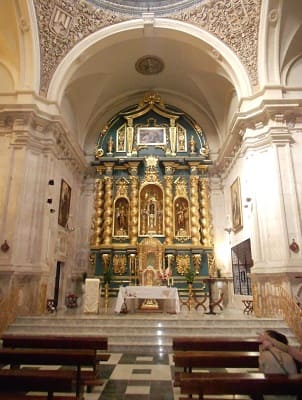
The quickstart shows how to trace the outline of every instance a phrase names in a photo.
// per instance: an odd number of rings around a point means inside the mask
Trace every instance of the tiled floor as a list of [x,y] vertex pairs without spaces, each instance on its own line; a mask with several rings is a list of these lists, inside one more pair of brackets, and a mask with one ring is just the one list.
[[105,381],[102,386],[95,386],[91,393],[86,393],[85,400],[170,400],[177,399],[177,393],[174,398],[173,377],[173,367],[172,356],[167,354],[148,355],[138,354],[128,354],[112,353],[110,358],[106,363],[102,363],[101,374]]

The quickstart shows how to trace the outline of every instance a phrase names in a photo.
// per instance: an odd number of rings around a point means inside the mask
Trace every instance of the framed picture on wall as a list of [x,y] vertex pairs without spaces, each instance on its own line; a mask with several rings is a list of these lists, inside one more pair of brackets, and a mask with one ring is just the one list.
[[67,182],[62,179],[61,181],[60,198],[59,205],[58,224],[64,227],[66,227],[67,222],[68,222],[70,207],[71,192],[71,188],[67,183]]
[[243,228],[242,206],[241,195],[240,180],[238,176],[231,186],[231,197],[232,217],[232,221],[233,229],[235,232]]
[[137,131],[137,144],[140,145],[162,145],[166,144],[166,139],[165,128],[161,127],[148,127],[144,128],[138,128]]

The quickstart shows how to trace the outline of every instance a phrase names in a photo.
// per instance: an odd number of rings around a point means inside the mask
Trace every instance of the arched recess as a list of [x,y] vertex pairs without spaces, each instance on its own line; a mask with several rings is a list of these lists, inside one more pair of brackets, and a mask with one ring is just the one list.
[[[251,84],[246,70],[235,53],[221,41],[211,34],[197,27],[187,23],[163,18],[155,19],[151,28],[156,39],[158,33],[170,39],[172,35],[175,42],[190,46],[194,43],[194,47],[200,54],[204,54],[211,61],[213,68],[208,71],[208,76],[212,75],[215,80],[215,92],[217,98],[221,86],[219,82],[222,80],[229,83],[228,102],[232,101],[235,92],[237,99],[237,109],[239,109],[240,100],[252,94]],[[76,85],[75,80],[81,77],[79,71],[86,62],[104,49],[113,45],[117,39],[123,42],[123,36],[134,37],[139,34],[141,36],[145,34],[145,27],[143,18],[117,24],[103,29],[90,35],[75,46],[62,61],[58,67],[50,83],[47,98],[60,104],[70,118],[72,114],[73,104],[65,101],[71,84]],[[86,120],[80,124],[72,122],[72,130],[80,132],[75,135],[83,147],[88,134],[105,124],[106,120],[100,123],[100,119],[107,115],[107,120],[121,109],[133,104],[148,90],[157,88],[150,87],[138,88],[134,85],[131,89],[121,90],[112,96],[102,97],[102,101],[94,105],[90,96],[88,105],[86,101],[79,113],[86,113]],[[164,87],[160,92],[167,98],[169,103],[181,109],[183,104],[189,105],[196,115],[204,115],[215,134],[219,131],[217,120],[211,112],[214,108],[219,115],[219,106],[214,102],[208,105],[207,100],[201,92],[199,96],[190,97],[188,93],[183,94],[181,89]],[[225,120],[226,116],[221,113],[220,118],[220,129],[225,128]],[[202,85],[197,74],[195,86]],[[182,103],[175,103],[175,99],[181,99]],[[203,106],[199,99],[203,95]],[[92,86],[92,76],[90,82],[86,81]],[[100,98],[99,92],[95,96]],[[106,76],[99,77],[105,80]],[[204,85],[208,80],[204,79]],[[94,84],[92,91],[96,89]],[[224,93],[219,97],[225,97]],[[202,56],[199,61],[202,63]]]
[[[67,55],[58,67],[50,84],[47,97],[50,100],[60,102],[64,91],[71,77],[81,60],[92,55],[94,51],[93,46],[105,39],[110,37],[114,34],[129,30],[140,29],[144,27],[142,20],[133,20],[120,23],[100,30],[84,39],[73,48]],[[224,68],[226,73],[234,85],[239,98],[246,97],[252,94],[252,90],[249,78],[245,69],[239,59],[230,48],[221,41],[211,34],[199,28],[183,22],[160,18],[162,19],[155,19],[154,26],[156,28],[172,29],[194,37],[207,44],[214,50],[218,51],[220,55],[225,62]]]
[[0,60],[5,67],[1,67],[0,76],[1,80],[5,77],[10,76],[10,84],[6,86],[9,91],[30,90],[38,93],[39,89],[40,63],[40,56],[39,41],[37,29],[37,24],[33,0],[23,1],[2,0],[0,22],[1,26],[0,43],[0,52],[2,60]]
[[262,5],[259,32],[258,62],[259,85],[263,87],[269,84],[280,84],[280,55],[279,51],[281,22],[282,2],[274,0],[263,0]]

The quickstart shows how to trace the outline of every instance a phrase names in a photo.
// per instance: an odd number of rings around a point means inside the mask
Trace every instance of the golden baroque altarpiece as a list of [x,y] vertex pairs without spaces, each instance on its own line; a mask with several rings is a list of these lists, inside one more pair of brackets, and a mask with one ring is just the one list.
[[[164,279],[179,285],[185,282],[185,275],[189,269],[193,270],[198,279],[213,273],[214,264],[208,168],[211,164],[209,150],[203,130],[187,115],[174,107],[163,104],[161,98],[155,93],[148,93],[141,103],[125,110],[114,116],[102,130],[96,148],[94,166],[97,176],[95,183],[94,212],[92,223],[91,248],[90,260],[94,267],[96,276],[110,273],[111,284],[119,285],[124,282],[132,284],[141,284],[149,279],[148,284],[160,284]],[[150,274],[144,275],[147,269]]]

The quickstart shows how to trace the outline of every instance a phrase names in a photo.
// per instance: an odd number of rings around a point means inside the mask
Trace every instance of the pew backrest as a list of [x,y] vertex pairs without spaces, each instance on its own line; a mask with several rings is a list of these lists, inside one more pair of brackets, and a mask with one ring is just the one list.
[[20,348],[50,348],[73,349],[87,349],[104,350],[108,350],[108,337],[88,336],[75,336],[53,335],[23,335],[3,334],[2,337],[3,347]]
[[172,346],[173,350],[179,350],[188,351],[192,350],[201,351],[258,351],[260,342],[256,339],[252,338],[237,338],[207,337],[193,337],[184,336],[180,337],[174,337],[172,340]]
[[228,394],[244,394],[251,395],[274,394],[298,394],[302,393],[302,375],[298,374],[288,376],[286,375],[272,375],[266,376],[261,373],[181,373],[179,377],[180,381],[180,393],[189,395],[198,394],[200,399],[203,399],[203,395]]

